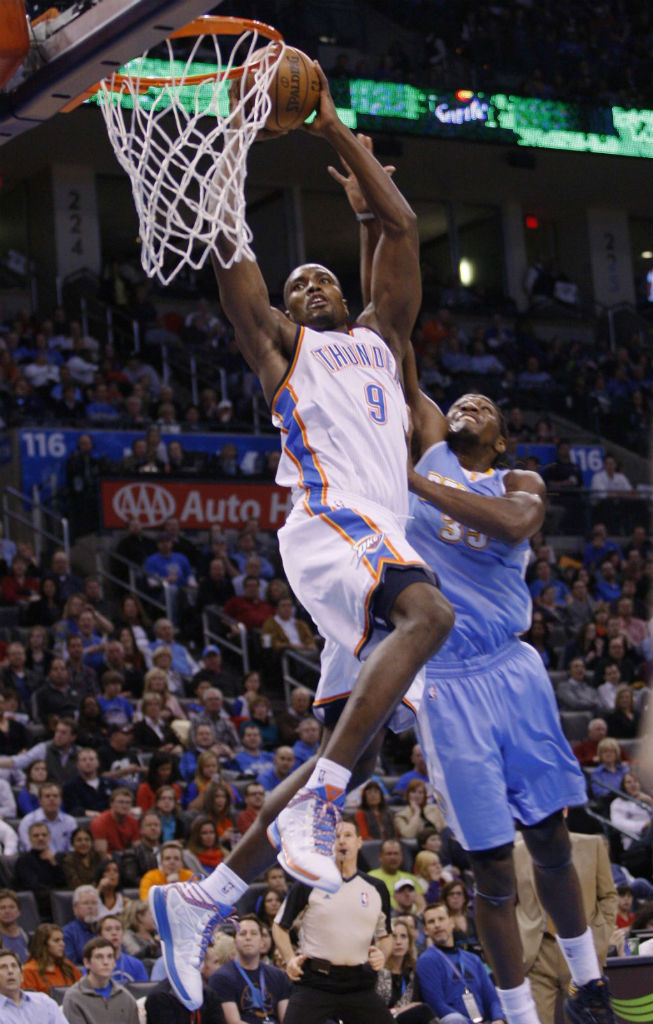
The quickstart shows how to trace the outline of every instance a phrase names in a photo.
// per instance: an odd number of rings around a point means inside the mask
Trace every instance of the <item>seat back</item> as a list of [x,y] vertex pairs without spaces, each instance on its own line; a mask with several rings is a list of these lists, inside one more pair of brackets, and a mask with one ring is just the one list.
[[54,923],[62,927],[72,921],[74,916],[73,907],[73,895],[72,891],[55,890],[50,893],[50,901],[52,912],[52,918]]
[[33,933],[41,922],[41,916],[39,911],[34,893],[31,891],[21,891],[17,893],[20,906],[20,911],[19,924],[27,933]]

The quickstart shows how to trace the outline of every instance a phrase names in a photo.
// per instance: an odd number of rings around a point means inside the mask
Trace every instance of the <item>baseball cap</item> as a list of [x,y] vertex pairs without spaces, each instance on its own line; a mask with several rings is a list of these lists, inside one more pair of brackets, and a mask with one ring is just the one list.
[[402,878],[395,883],[394,888],[394,892],[397,892],[406,887],[413,889],[415,888],[414,883],[410,879],[406,878]]
[[217,408],[220,409],[233,408],[233,403],[228,399],[222,399],[218,404]]
[[115,724],[109,728],[109,735],[112,735],[117,732],[125,733],[129,733],[134,731],[133,725],[129,724],[125,724],[121,725]]
[[204,658],[211,654],[216,654],[220,655],[221,653],[220,648],[216,645],[208,645],[203,649],[202,656]]

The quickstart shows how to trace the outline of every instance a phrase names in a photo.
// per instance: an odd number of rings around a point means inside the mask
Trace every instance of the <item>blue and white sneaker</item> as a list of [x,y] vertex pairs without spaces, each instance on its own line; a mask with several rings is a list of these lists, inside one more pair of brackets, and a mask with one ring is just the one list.
[[342,877],[335,863],[334,852],[337,825],[340,820],[345,797],[344,791],[329,786],[316,789],[301,788],[268,829],[268,838],[273,845],[281,844],[277,860],[285,871],[297,880],[332,893],[336,892],[342,884]]
[[163,886],[153,886],[149,892],[149,905],[161,941],[163,957],[168,978],[177,998],[191,1011],[198,1009],[204,1001],[203,985],[200,970],[207,948],[218,925],[234,918],[233,908],[212,901],[197,883],[191,881]]

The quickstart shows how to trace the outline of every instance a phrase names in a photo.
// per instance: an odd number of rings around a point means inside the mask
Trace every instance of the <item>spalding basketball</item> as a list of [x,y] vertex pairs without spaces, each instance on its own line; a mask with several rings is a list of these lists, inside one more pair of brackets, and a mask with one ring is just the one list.
[[[268,91],[272,105],[262,133],[274,135],[287,132],[300,127],[315,109],[319,101],[320,87],[318,75],[310,58],[302,51],[286,45]],[[257,57],[261,51],[257,51],[252,57]]]

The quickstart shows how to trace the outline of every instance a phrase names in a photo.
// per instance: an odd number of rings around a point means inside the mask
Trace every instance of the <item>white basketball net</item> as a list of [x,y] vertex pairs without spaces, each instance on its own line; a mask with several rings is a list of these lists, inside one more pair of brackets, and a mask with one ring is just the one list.
[[[199,270],[213,252],[225,268],[244,258],[255,259],[250,247],[252,233],[245,219],[245,187],[247,151],[269,115],[271,104],[268,89],[284,50],[283,42],[270,44],[260,65],[249,75],[228,81],[229,70],[249,62],[256,47],[269,42],[255,30],[245,31],[238,39],[231,38],[232,50],[224,61],[218,35],[210,34],[184,40],[192,50],[182,61],[173,53],[173,40],[166,40],[169,65],[154,73],[147,53],[129,63],[120,73],[100,82],[98,101],[118,161],[130,178],[142,242],[141,261],[146,274],[167,285],[185,266]],[[186,79],[214,64],[221,73],[198,84],[188,84]],[[228,258],[219,254],[215,240],[221,232],[231,246]],[[146,88],[154,75],[171,79],[169,84]],[[207,59],[206,49],[212,44],[214,56]]]

